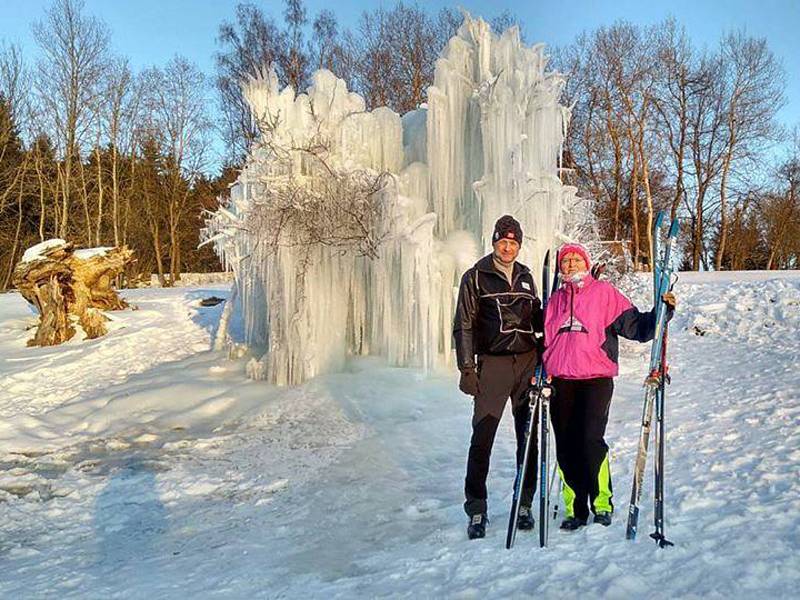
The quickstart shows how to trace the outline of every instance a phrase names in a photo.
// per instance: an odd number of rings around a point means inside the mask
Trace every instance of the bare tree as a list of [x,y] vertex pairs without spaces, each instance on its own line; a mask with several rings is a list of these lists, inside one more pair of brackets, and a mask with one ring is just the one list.
[[97,88],[105,69],[109,36],[106,26],[94,17],[83,15],[83,0],[54,0],[44,19],[33,26],[33,33],[43,56],[37,65],[35,87],[43,115],[49,122],[48,130],[52,131],[54,141],[63,160],[59,175],[61,182],[61,206],[56,209],[57,232],[60,237],[68,237],[72,198],[74,191],[74,170],[81,159],[81,152],[91,128],[91,107],[96,105]]
[[658,127],[666,143],[674,172],[675,184],[670,209],[670,215],[673,220],[686,196],[685,164],[688,153],[689,131],[689,108],[690,98],[697,85],[695,78],[695,54],[684,28],[678,25],[674,19],[668,19],[658,30],[658,45],[657,56],[660,72],[654,104],[658,114]]
[[356,59],[355,89],[364,97],[367,107],[371,109],[380,106],[390,106],[390,95],[393,88],[393,63],[394,57],[389,42],[389,17],[386,9],[380,8],[370,13],[364,12],[360,19],[355,33],[348,35],[350,52]]
[[320,12],[314,19],[312,27],[312,35],[309,45],[309,58],[311,67],[315,69],[327,69],[346,82],[348,89],[354,89],[354,79],[357,62],[351,51],[353,44],[352,36],[345,32],[340,31],[339,26],[334,13],[326,9]]
[[[605,90],[609,89],[607,70],[600,68],[593,47],[593,38],[585,33],[580,35],[574,43],[564,48],[556,48],[553,53],[555,66],[567,75],[564,97],[566,103],[572,107],[570,123],[565,142],[563,163],[566,170],[566,178],[581,189],[582,194],[595,199],[595,208],[601,227],[601,235],[606,239],[619,240],[619,201],[621,190],[621,154],[618,136],[611,120],[611,104]],[[613,156],[616,160],[613,169],[613,180],[609,176],[613,168],[608,164],[608,157],[612,155],[610,143],[614,148]]]
[[[630,237],[632,258],[650,246],[651,215],[658,209],[669,208],[672,217],[683,216],[690,226],[687,267],[697,269],[701,266],[723,268],[731,213],[735,214],[738,228],[750,226],[749,212],[755,204],[753,173],[762,175],[765,153],[779,130],[774,117],[783,100],[784,76],[765,42],[734,33],[724,36],[719,51],[696,51],[683,28],[671,19],[652,27],[638,27],[623,22],[581,35],[573,45],[555,53],[557,65],[569,75],[566,96],[573,109],[565,151],[566,162],[581,189],[597,200],[601,231],[606,238]],[[735,202],[748,202],[748,212],[731,205],[731,196]]]
[[[30,114],[30,72],[23,58],[21,48],[15,44],[8,45],[2,44],[0,48],[0,94],[4,99],[10,112],[10,118],[21,131],[27,128]],[[0,147],[10,139],[8,131],[0,131]]]
[[[655,92],[657,74],[652,60],[653,48],[653,30],[640,30],[628,23],[619,23],[606,30],[602,28],[598,34],[598,45],[610,69],[616,103],[619,107],[618,119],[622,125],[632,163],[629,185],[629,195],[632,230],[632,254],[634,265],[638,267],[643,237],[647,241],[646,252],[650,268],[653,269],[652,244],[652,227],[654,208],[650,171],[651,153],[654,149],[652,144],[647,144],[653,118],[653,100]],[[642,211],[640,205],[640,195],[643,191],[646,207],[645,236],[641,235],[640,215]]]
[[723,66],[719,56],[707,53],[700,57],[695,74],[692,78],[692,91],[688,107],[689,121],[689,172],[693,179],[690,193],[687,197],[685,206],[690,217],[691,229],[691,270],[698,270],[701,265],[708,269],[706,246],[707,227],[713,208],[709,203],[709,198],[723,165],[725,145],[725,104],[722,90],[723,82]]
[[800,124],[793,129],[791,154],[778,170],[778,178],[785,187],[785,191],[772,196],[764,208],[768,217],[767,222],[767,234],[769,253],[765,269],[773,269],[780,261],[782,268],[787,268],[788,257],[794,250],[795,258],[800,250]]
[[[130,155],[135,146],[135,133],[140,101],[140,91],[126,59],[117,59],[111,62],[103,88],[101,111],[101,121],[110,152],[110,172],[111,216],[114,245],[118,247],[122,242],[123,194],[121,176],[121,156]],[[97,244],[100,244],[99,238],[102,219],[102,210],[98,210],[97,225]]]
[[337,48],[339,45],[339,32],[337,20],[333,12],[328,9],[324,9],[315,17],[312,25],[313,35],[310,45],[311,64],[317,69],[326,69],[336,73],[336,56]]
[[28,212],[27,203],[31,164],[30,155],[25,150],[23,139],[23,130],[28,112],[28,73],[19,48],[13,45],[5,46],[0,47],[0,263],[5,269],[5,273],[0,282],[0,289],[5,289],[9,284],[12,270],[26,236],[23,225],[27,220]]
[[295,313],[300,312],[305,301],[304,289],[307,270],[313,261],[313,249],[321,247],[329,247],[372,259],[377,257],[379,247],[391,229],[383,224],[383,190],[393,182],[387,173],[338,167],[332,153],[332,143],[328,136],[331,125],[317,114],[312,103],[308,117],[313,124],[309,138],[300,144],[278,133],[282,126],[281,115],[267,112],[257,119],[261,133],[258,144],[266,160],[261,178],[262,190],[257,202],[248,213],[246,221],[228,222],[227,211],[219,211],[210,222],[206,233],[206,243],[220,236],[227,236],[233,227],[242,229],[254,237],[262,255],[276,255],[281,248],[294,247],[300,254],[296,276],[297,298]]
[[285,0],[285,7],[284,16],[287,27],[286,36],[286,45],[284,51],[279,56],[279,64],[284,76],[284,81],[299,93],[307,87],[309,74],[308,70],[309,58],[306,52],[304,41],[304,27],[307,21],[307,13],[302,0]]
[[239,4],[236,8],[236,23],[222,22],[216,41],[223,49],[216,54],[216,84],[219,94],[219,104],[223,119],[223,139],[227,148],[227,160],[233,164],[240,164],[258,133],[257,128],[250,116],[250,110],[242,94],[242,83],[272,64],[277,63],[284,44],[284,36],[273,20],[252,4]]
[[556,53],[557,66],[568,74],[567,101],[573,108],[566,149],[567,166],[574,172],[578,185],[596,200],[601,231],[605,238],[615,242],[630,236],[630,251],[635,266],[641,264],[640,256],[645,256],[652,268],[652,249],[651,229],[653,214],[664,205],[664,153],[657,128],[656,98],[660,74],[652,58],[656,47],[656,28],[640,28],[625,22],[620,22],[579,37],[573,45]]
[[166,175],[167,187],[165,192],[170,254],[170,282],[174,283],[180,277],[181,263],[181,242],[193,183],[207,166],[209,156],[211,123],[209,119],[205,77],[196,65],[181,57],[174,57],[164,69],[152,68],[145,73],[146,93],[144,100],[147,114],[147,129],[151,138],[157,142],[161,152],[166,158],[163,169]]
[[774,139],[777,128],[775,121],[776,113],[784,105],[785,73],[768,47],[765,39],[748,38],[742,31],[725,35],[721,47],[721,57],[725,76],[723,94],[725,105],[725,146],[722,164],[719,193],[720,203],[720,231],[715,260],[715,269],[721,269],[726,247],[728,228],[728,189],[731,170],[734,163],[750,160],[758,156],[762,145]]
[[[0,47],[0,166],[4,166],[0,171],[0,213],[2,213],[6,203],[13,193],[24,174],[23,163],[18,157],[22,151],[21,134],[29,111],[28,98],[29,75],[23,60],[20,48],[14,45],[4,46]],[[17,155],[14,159],[8,160],[11,154]]]
[[400,2],[389,15],[388,28],[395,69],[396,94],[395,109],[402,113],[416,109],[426,99],[426,90],[433,80],[435,62],[440,49],[437,45],[437,32],[434,20],[430,18],[417,6],[408,6]]
[[506,8],[502,12],[491,18],[490,23],[492,28],[496,33],[501,34],[508,29],[512,27],[517,27],[520,32],[520,39],[524,40],[524,32],[522,24],[515,14]]
[[424,100],[427,87],[432,84],[435,64],[441,50],[460,25],[461,19],[454,10],[443,9],[434,17],[418,6],[399,2],[391,9],[380,8],[363,12],[355,31],[346,35],[348,53],[354,60],[353,85],[355,90],[364,97],[368,108],[387,106],[401,114],[417,108]]

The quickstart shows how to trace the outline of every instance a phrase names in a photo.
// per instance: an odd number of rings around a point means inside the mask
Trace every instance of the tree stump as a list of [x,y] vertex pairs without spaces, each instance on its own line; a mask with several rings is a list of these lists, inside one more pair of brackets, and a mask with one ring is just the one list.
[[59,344],[72,338],[76,331],[73,325],[76,321],[83,330],[87,338],[92,339],[103,335],[107,332],[106,323],[108,319],[102,310],[120,310],[128,307],[127,302],[118,296],[112,285],[115,278],[133,261],[133,252],[126,247],[98,248],[75,250],[70,243],[56,239],[44,242],[29,249],[14,269],[13,283],[27,301],[36,307],[40,317],[35,337],[28,341],[28,346],[46,346]]

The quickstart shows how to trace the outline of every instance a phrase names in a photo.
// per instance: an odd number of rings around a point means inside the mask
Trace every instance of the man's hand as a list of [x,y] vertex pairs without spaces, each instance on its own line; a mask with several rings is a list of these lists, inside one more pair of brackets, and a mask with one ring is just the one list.
[[459,389],[465,394],[472,396],[477,396],[479,392],[479,379],[475,369],[466,369],[460,373]]
[[676,308],[677,301],[675,295],[670,291],[662,294],[662,299],[669,308],[673,310]]

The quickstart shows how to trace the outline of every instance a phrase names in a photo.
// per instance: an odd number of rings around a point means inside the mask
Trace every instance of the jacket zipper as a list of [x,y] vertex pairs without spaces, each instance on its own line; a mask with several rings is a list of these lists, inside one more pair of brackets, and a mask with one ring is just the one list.
[[574,296],[575,292],[574,289],[574,285],[570,285],[570,332],[574,331],[573,330],[574,318]]

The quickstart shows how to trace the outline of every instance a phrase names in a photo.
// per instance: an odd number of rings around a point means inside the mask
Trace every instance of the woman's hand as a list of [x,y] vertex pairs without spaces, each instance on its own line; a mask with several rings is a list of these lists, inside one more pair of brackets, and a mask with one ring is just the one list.
[[662,295],[662,299],[666,305],[667,304],[669,308],[673,310],[676,308],[677,300],[673,292],[669,291]]

